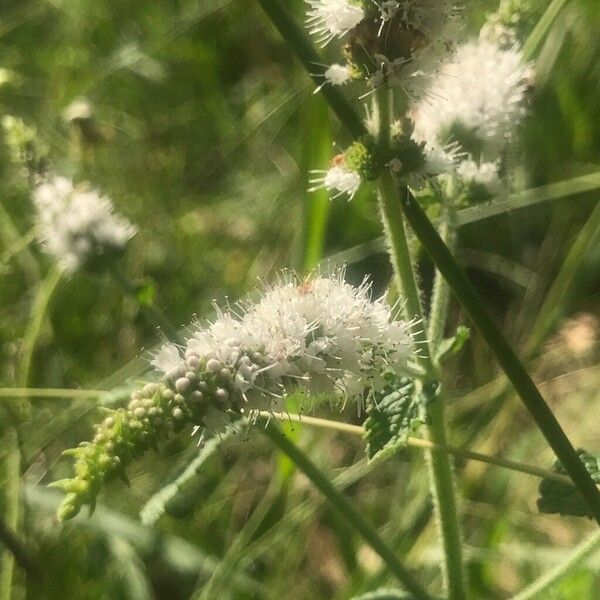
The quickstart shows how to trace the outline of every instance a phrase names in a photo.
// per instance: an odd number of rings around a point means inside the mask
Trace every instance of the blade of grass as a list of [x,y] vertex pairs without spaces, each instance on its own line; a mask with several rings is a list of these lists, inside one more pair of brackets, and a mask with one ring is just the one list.
[[[3,439],[4,443],[3,459],[4,483],[3,487],[4,497],[4,516],[6,528],[14,534],[18,531],[20,516],[21,492],[21,456],[17,431],[11,428],[6,431]],[[12,587],[15,555],[8,550],[3,552],[0,558],[0,600],[10,600],[12,596]]]
[[[541,203],[558,200],[579,194],[585,193],[600,189],[600,173],[596,172],[586,175],[511,194],[506,199],[496,198],[492,202],[463,209],[457,212],[456,219],[456,226],[460,227]],[[384,236],[372,240],[334,254],[321,261],[320,267],[324,269],[333,269],[343,264],[351,264],[362,260],[374,254],[386,251]]]
[[544,13],[527,39],[523,47],[522,52],[523,56],[527,61],[533,59],[539,47],[556,18],[568,1],[569,0],[552,0]]
[[[305,111],[305,126],[301,133],[304,141],[303,158],[303,164],[305,184],[304,189],[310,189],[310,173],[314,170],[326,168],[330,158],[332,144],[328,111],[325,103],[318,96],[314,96],[307,104]],[[304,242],[302,266],[307,271],[314,269],[323,255],[327,223],[330,210],[330,201],[328,191],[322,188],[306,192],[304,211]]]
[[288,456],[330,502],[333,507],[356,529],[370,546],[384,561],[390,570],[408,591],[416,597],[425,600],[432,598],[413,577],[411,573],[406,569],[386,543],[382,540],[377,532],[351,503],[347,498],[340,493],[323,473],[306,455],[302,450],[292,443],[282,433],[280,429],[270,421],[265,428],[261,429],[274,445]]
[[[405,446],[447,453],[463,459],[472,460],[535,476],[535,477],[551,479],[562,483],[571,484],[571,480],[568,476],[546,469],[506,459],[447,445],[441,445],[425,439],[409,436],[404,442]],[[290,413],[273,413],[264,411],[259,414],[264,418],[273,417],[283,422],[290,421],[312,426],[364,437],[365,433],[364,427],[331,420]],[[405,447],[401,445],[398,449]]]
[[24,335],[18,377],[19,385],[25,387],[29,382],[31,366],[33,355],[52,296],[61,278],[62,273],[60,268],[55,265],[50,271],[39,287],[32,307],[27,329]]
[[576,568],[584,563],[587,559],[600,550],[600,530],[591,536],[576,547],[572,553],[563,563],[558,565],[546,573],[521,592],[514,596],[512,600],[532,600],[536,599],[547,598],[551,588],[571,573]]
[[573,283],[579,273],[583,258],[594,248],[600,244],[600,201],[594,209],[572,245],[558,273],[546,295],[543,303],[539,311],[526,346],[525,354],[529,356],[537,350],[547,335],[567,308],[566,301],[572,291]]

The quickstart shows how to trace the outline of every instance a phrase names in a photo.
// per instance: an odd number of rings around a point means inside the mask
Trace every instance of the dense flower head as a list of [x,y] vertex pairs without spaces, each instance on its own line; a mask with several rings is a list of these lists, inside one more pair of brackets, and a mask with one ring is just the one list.
[[314,276],[303,280],[289,273],[283,274],[278,282],[265,288],[259,300],[242,302],[218,311],[215,321],[193,325],[184,347],[166,342],[151,360],[160,377],[160,382],[146,384],[132,394],[128,406],[114,411],[97,426],[94,440],[68,452],[76,457],[75,476],[54,484],[67,492],[58,517],[65,519],[74,516],[84,504],[93,505],[104,480],[115,474],[123,475],[125,466],[146,449],[185,425],[193,425],[196,431],[225,426],[245,415],[252,419],[262,410],[284,409],[283,400],[288,393],[301,389],[316,399],[323,396],[355,399],[361,407],[365,397],[385,388],[389,374],[404,374],[412,357],[412,324],[397,320],[384,299],[372,300],[368,283],[355,287],[344,282],[344,272],[340,271],[330,276]]
[[426,93],[412,108],[411,115],[414,125],[414,135],[416,139],[430,144],[445,143],[452,137],[462,143],[462,132],[472,135],[487,148],[498,149],[509,140],[515,128],[526,114],[525,98],[530,76],[530,67],[524,63],[518,48],[503,49],[483,38],[460,45],[449,61],[445,63]]
[[76,188],[71,181],[63,177],[56,176],[35,188],[33,198],[36,210],[36,222],[39,238],[45,251],[55,257],[66,271],[72,272],[80,268],[98,269],[107,261],[121,253],[136,230],[127,220],[115,214],[111,201],[94,190]]

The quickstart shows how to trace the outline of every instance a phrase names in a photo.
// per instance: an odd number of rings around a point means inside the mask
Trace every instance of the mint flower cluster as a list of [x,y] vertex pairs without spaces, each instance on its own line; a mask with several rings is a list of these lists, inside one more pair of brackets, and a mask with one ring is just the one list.
[[368,134],[334,157],[328,169],[315,172],[311,189],[324,188],[335,198],[342,196],[352,199],[365,181],[374,181],[385,168],[406,180],[416,192],[424,188],[449,189],[456,198],[484,199],[499,194],[505,186],[505,162],[507,150],[517,128],[526,115],[527,92],[532,82],[532,68],[522,56],[517,40],[517,1],[504,2],[501,29],[498,14],[490,15],[477,40],[465,40],[460,28],[460,5],[450,0],[394,0],[381,2],[373,0],[308,0],[307,27],[323,46],[339,38],[346,64],[334,64],[323,71],[323,85],[345,85],[358,80],[365,82],[369,90],[361,98],[383,90],[395,92],[398,115],[391,115],[389,139],[383,146],[378,143],[379,128],[377,103],[367,109],[366,127]]
[[344,282],[344,271],[328,276],[316,276],[303,280],[285,273],[278,283],[266,288],[257,302],[243,302],[218,312],[215,322],[194,325],[184,347],[169,343],[163,345],[150,362],[160,376],[160,381],[147,383],[134,392],[127,406],[113,411],[97,426],[94,439],[66,452],[75,457],[75,476],[52,484],[67,492],[59,511],[59,519],[70,519],[85,505],[93,506],[104,481],[115,475],[124,476],[126,466],[146,450],[185,426],[191,427],[201,440],[207,431],[221,430],[244,415],[254,421],[259,411],[285,410],[284,399],[292,391],[303,390],[313,398],[325,396],[354,399],[361,407],[369,395],[384,388],[390,372],[400,375],[410,371],[413,355],[410,323],[397,319],[385,299],[371,300],[369,283],[354,287]]

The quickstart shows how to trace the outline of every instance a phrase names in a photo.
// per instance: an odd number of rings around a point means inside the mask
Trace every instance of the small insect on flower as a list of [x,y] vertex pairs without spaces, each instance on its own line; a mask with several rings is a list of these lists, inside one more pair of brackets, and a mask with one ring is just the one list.
[[71,181],[63,177],[56,176],[35,188],[33,199],[36,210],[36,224],[38,231],[38,237],[45,251],[56,258],[62,267],[69,273],[81,268],[94,271],[101,269],[110,261],[121,255],[136,229],[129,221],[115,214],[111,201],[94,190],[76,188]]
[[364,17],[364,9],[357,3],[353,3],[348,0],[307,0],[309,7],[306,20],[308,28],[310,33],[316,36],[317,41],[323,46],[327,45],[333,38],[341,38],[357,26]]
[[332,166],[327,170],[315,170],[313,173],[320,176],[309,180],[312,185],[308,190],[311,192],[321,189],[325,189],[329,192],[333,192],[332,199],[335,199],[343,195],[347,195],[350,201],[360,188],[361,180],[359,173],[348,169],[342,155],[338,157],[334,158]]

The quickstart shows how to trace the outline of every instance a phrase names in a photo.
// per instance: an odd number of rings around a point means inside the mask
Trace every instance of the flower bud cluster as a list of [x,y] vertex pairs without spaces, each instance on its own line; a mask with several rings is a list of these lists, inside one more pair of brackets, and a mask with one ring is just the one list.
[[63,177],[56,176],[37,187],[33,196],[36,212],[36,222],[39,238],[45,251],[56,258],[62,267],[69,273],[81,268],[94,271],[103,269],[108,262],[120,256],[136,231],[135,227],[124,218],[114,214],[112,202],[94,190],[76,188],[71,181]]
[[69,451],[76,458],[75,477],[54,483],[68,493],[58,513],[61,519],[71,518],[86,504],[93,506],[102,484],[112,476],[124,473],[124,468],[142,452],[187,424],[201,430],[224,426],[245,414],[250,416],[260,410],[284,409],[282,402],[288,392],[301,389],[311,394],[348,397],[362,403],[366,395],[385,386],[385,372],[403,373],[412,356],[411,324],[396,320],[383,299],[371,300],[368,283],[355,287],[344,282],[341,271],[329,277],[317,276],[303,281],[292,275],[284,274],[278,283],[267,288],[259,301],[241,303],[225,311],[218,310],[218,318],[206,326],[194,325],[184,349],[169,343],[163,345],[151,362],[162,378],[159,383],[150,383],[133,393],[127,407],[113,411],[97,428],[93,440]]

